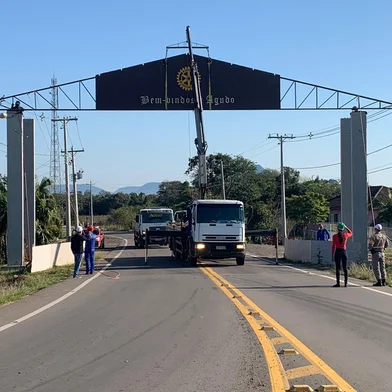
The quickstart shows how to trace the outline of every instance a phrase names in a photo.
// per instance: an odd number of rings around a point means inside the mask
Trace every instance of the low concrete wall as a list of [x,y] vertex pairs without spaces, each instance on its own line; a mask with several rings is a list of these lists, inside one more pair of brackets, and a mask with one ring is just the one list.
[[[287,239],[285,245],[285,256],[288,260],[299,261],[316,264],[333,264],[332,259],[332,241],[294,240]],[[347,245],[347,252],[349,263],[352,262],[359,261],[360,257],[361,243],[349,242]]]
[[31,272],[41,271],[52,268],[55,266],[59,266],[72,264],[74,261],[69,242],[62,243],[37,246],[33,246],[32,259],[32,265]]

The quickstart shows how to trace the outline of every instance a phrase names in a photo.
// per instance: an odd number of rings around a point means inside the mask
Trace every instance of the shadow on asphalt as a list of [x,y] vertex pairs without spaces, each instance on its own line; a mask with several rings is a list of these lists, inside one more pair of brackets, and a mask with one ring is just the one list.
[[[117,258],[113,264],[105,270],[108,271],[113,271],[145,269],[169,269],[192,268],[198,268],[201,266],[199,263],[195,266],[191,266],[188,261],[175,260],[169,256],[152,256],[148,258],[147,264],[146,265],[144,257],[123,257]],[[231,263],[224,262],[224,263],[215,261],[207,260],[203,261],[203,266],[216,268],[223,267],[231,267],[236,266],[235,261]],[[96,267],[98,271],[103,268],[103,265],[97,265]]]

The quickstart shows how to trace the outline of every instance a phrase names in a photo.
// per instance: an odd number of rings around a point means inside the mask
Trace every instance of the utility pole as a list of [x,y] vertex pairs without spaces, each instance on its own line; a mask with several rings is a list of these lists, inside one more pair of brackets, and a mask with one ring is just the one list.
[[74,195],[74,216],[75,226],[76,228],[79,224],[79,220],[78,203],[78,198],[77,185],[76,181],[82,178],[82,175],[83,171],[76,172],[75,154],[78,152],[84,152],[84,149],[78,150],[76,150],[72,147],[70,151],[71,155],[72,167],[73,191]]
[[283,144],[286,139],[292,139],[296,138],[292,135],[280,135],[276,134],[275,136],[269,135],[268,139],[277,139],[280,141],[281,159],[281,210],[282,218],[281,216],[282,222],[282,239],[283,245],[285,245],[285,241],[287,237],[287,232],[286,211],[285,188],[285,175],[284,171],[283,150]]
[[225,181],[224,174],[223,161],[221,161],[221,176],[222,188],[222,192],[223,200],[227,199],[226,198],[225,189]]
[[67,133],[66,126],[69,121],[75,121],[79,120],[75,117],[69,117],[67,118],[65,117],[61,119],[54,118],[56,119],[51,119],[54,123],[59,121],[63,123],[64,139],[64,150],[61,151],[64,153],[65,169],[65,177],[66,209],[66,238],[69,242],[71,235],[71,213],[70,200],[69,177],[69,171],[68,167],[69,163],[68,155],[67,140]]
[[90,179],[90,225],[94,226],[93,225],[93,221],[94,219],[93,212],[93,200],[92,185],[94,185]]

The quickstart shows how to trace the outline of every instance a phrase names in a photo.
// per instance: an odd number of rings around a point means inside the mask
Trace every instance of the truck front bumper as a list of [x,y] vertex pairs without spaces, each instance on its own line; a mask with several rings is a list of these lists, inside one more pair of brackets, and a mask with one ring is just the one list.
[[212,243],[205,242],[201,243],[195,243],[195,256],[206,259],[222,259],[240,257],[245,257],[245,243]]

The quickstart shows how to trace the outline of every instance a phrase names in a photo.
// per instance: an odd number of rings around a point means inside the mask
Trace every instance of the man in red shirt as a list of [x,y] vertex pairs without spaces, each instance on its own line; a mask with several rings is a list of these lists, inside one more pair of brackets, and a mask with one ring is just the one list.
[[[332,256],[335,262],[336,272],[336,279],[337,283],[332,287],[340,287],[340,272],[341,266],[343,266],[345,287],[347,287],[348,278],[347,261],[347,254],[346,249],[347,245],[347,241],[352,235],[352,231],[343,223],[341,222],[337,224],[338,232],[332,236]],[[343,231],[346,229],[346,232]]]

